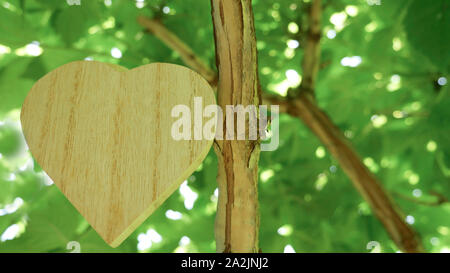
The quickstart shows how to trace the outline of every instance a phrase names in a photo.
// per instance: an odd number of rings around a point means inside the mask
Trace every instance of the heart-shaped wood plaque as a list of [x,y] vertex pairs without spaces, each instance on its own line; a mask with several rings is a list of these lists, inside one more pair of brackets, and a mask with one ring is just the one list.
[[25,138],[33,156],[62,192],[106,242],[114,248],[126,238],[191,175],[204,159],[211,147],[213,140],[175,140],[170,132],[175,119],[171,113],[174,106],[183,104],[194,110],[194,97],[202,97],[204,107],[216,103],[212,88],[202,77],[190,69],[174,64],[155,63],[128,70],[119,66],[90,61],[79,61],[64,65],[47,74],[36,83],[27,96],[22,108],[21,121]]

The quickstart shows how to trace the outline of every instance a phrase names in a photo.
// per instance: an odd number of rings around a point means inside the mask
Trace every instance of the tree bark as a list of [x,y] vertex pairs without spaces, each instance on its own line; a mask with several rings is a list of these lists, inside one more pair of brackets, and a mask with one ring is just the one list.
[[321,0],[313,0],[310,7],[308,17],[309,26],[308,27],[306,45],[304,49],[304,56],[302,61],[303,79],[296,98],[291,99],[288,104],[287,113],[300,118],[315,134],[328,149],[339,163],[341,167],[348,176],[357,190],[368,203],[371,207],[376,217],[381,221],[391,238],[402,251],[407,252],[422,252],[423,250],[417,235],[415,232],[405,221],[404,215],[400,212],[398,208],[381,186],[379,182],[362,162],[342,133],[326,114],[317,107],[313,101],[320,60],[321,18],[322,11],[321,4]]
[[291,101],[281,101],[277,99],[273,100],[269,99],[266,102],[273,104],[281,104],[280,109],[282,108],[291,115],[300,118],[323,143],[338,162],[341,167],[350,179],[354,186],[364,199],[370,206],[373,212],[383,225],[391,238],[401,251],[406,252],[422,252],[424,251],[419,238],[414,229],[405,222],[405,217],[389,196],[383,189],[379,181],[372,174],[364,164],[340,130],[332,123],[331,119],[312,102],[305,93],[301,93],[299,97]]
[[[263,91],[262,96],[263,100],[262,104],[271,105],[279,105],[279,110],[301,119],[321,141],[338,161],[341,166],[365,201],[370,205],[375,215],[380,221],[398,248],[405,252],[422,252],[423,248],[417,234],[412,227],[405,222],[403,215],[389,196],[383,189],[380,182],[370,172],[337,127],[327,115],[311,100],[311,96],[301,95],[293,100],[289,101],[280,96],[271,96]],[[306,42],[304,60],[302,61],[303,79],[301,89],[310,91],[302,94],[312,94],[314,91],[320,57],[320,1],[314,1],[311,7],[310,16],[316,19],[309,19],[309,38]],[[198,57],[190,58],[193,52],[182,40],[170,38],[176,36],[157,20],[144,18],[151,23],[143,24],[142,18],[137,21],[146,28],[152,24],[158,24],[158,31],[154,33],[153,28],[148,28],[158,38],[171,48],[179,53],[183,60],[189,59],[195,60],[195,64],[186,61],[186,64],[204,76],[214,88],[217,88],[217,77],[208,76],[216,73]],[[225,223],[218,221],[216,230],[217,248],[219,252],[225,250],[224,229]],[[222,220],[226,209],[226,196],[221,195],[219,205],[218,212],[222,213]],[[226,179],[223,172],[219,172],[219,188],[223,187],[222,192],[227,188]],[[224,159],[219,149],[219,159]],[[220,18],[220,11],[217,7],[215,12],[219,12]],[[221,147],[216,144],[216,150]],[[259,222],[255,218],[254,223]],[[197,70],[196,66],[202,68]]]
[[320,49],[321,27],[322,10],[321,5],[321,0],[314,0],[311,4],[309,8],[308,21],[308,27],[307,36],[304,48],[304,53],[302,61],[302,80],[300,88],[301,92],[306,92],[314,97],[314,92],[317,75],[319,70],[321,50]]
[[[258,175],[257,171],[260,151],[260,145],[258,140],[249,140],[246,134],[246,140],[216,140],[214,146],[218,159],[218,180],[219,194],[215,228],[216,248],[218,252],[258,252],[258,241],[259,219],[257,185]],[[251,0],[211,0],[216,50],[216,61],[219,73],[218,89],[218,104],[224,112],[228,105],[248,107],[246,106],[253,105],[258,109],[260,96],[257,67],[257,53]],[[224,119],[223,126],[223,131],[229,133],[230,129]],[[247,118],[246,130],[250,126]]]

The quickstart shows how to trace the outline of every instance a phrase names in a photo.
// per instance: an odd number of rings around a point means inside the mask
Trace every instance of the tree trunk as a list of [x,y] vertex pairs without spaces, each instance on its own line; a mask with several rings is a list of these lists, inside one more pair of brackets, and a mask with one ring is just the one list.
[[[301,89],[306,96],[300,95],[297,99],[287,100],[280,96],[272,96],[263,92],[263,104],[270,105],[279,105],[279,110],[301,119],[330,151],[339,163],[365,201],[370,205],[376,216],[384,226],[386,231],[400,249],[405,252],[422,252],[423,248],[420,240],[414,229],[405,222],[403,214],[391,199],[388,193],[383,190],[381,182],[374,177],[362,162],[350,143],[345,138],[329,117],[312,101],[317,73],[317,69],[320,59],[320,20],[321,12],[320,1],[316,0],[312,3],[309,13],[309,29],[305,49],[304,59],[302,63],[303,73],[303,79]],[[177,37],[157,20],[143,17],[138,18],[138,22],[149,30],[169,47],[178,52],[187,65],[196,70],[209,80],[210,84],[216,89],[217,77],[211,77],[214,71],[198,57],[192,58],[193,50]],[[218,251],[224,251],[224,224],[225,210],[226,195],[221,195],[218,211],[223,214],[216,219],[223,219],[220,225],[218,220],[216,231]],[[222,193],[227,187],[224,176],[219,170],[219,188],[223,185]],[[223,162],[223,157],[217,142],[215,148],[219,148],[218,157]],[[230,91],[225,90],[219,93],[227,92],[229,97]],[[217,53],[217,59],[222,58]],[[232,53],[225,56],[234,56]],[[223,229],[221,233],[219,227]]]
[[[216,140],[214,146],[218,159],[218,175],[217,180],[219,189],[219,193],[215,232],[217,252],[258,252],[258,237],[259,221],[257,183],[258,175],[257,171],[260,149],[259,140],[248,140],[247,135],[245,140]],[[216,50],[216,61],[219,73],[218,90],[218,105],[225,111],[227,105],[241,105],[245,107],[252,105],[258,106],[260,101],[260,95],[257,70],[257,53],[251,0],[211,0]],[[229,133],[229,129],[224,118],[223,131]],[[249,128],[248,118],[245,127]]]

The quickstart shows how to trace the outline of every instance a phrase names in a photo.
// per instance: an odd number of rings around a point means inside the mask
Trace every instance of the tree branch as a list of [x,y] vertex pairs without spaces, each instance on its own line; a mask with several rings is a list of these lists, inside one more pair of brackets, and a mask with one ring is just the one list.
[[211,69],[206,63],[193,52],[193,50],[182,41],[172,32],[167,29],[158,19],[150,19],[140,15],[137,19],[139,24],[144,27],[156,37],[159,39],[170,48],[179,54],[184,63],[200,74],[213,86],[217,86],[217,76],[216,72]]
[[[262,103],[269,105],[279,105],[280,111],[287,113],[302,120],[321,141],[338,161],[344,171],[348,176],[357,190],[371,207],[375,215],[382,223],[391,238],[402,251],[409,252],[422,252],[423,249],[416,233],[405,221],[403,215],[391,200],[378,181],[369,171],[338,128],[333,123],[329,117],[313,102],[307,94],[313,94],[320,60],[320,19],[321,9],[319,0],[315,0],[311,5],[310,16],[315,18],[310,20],[310,29],[308,37],[313,37],[306,42],[304,58],[302,64],[304,78],[298,96],[291,100],[276,95],[262,94]],[[183,60],[189,60],[197,64],[185,63],[195,70],[200,67],[197,71],[207,79],[214,88],[217,83],[216,77],[211,76],[211,70],[198,58],[192,58],[193,52],[185,43],[178,38],[162,24],[158,22],[158,31],[149,30],[158,38],[172,49],[178,52]],[[138,20],[143,25],[143,18]],[[155,21],[150,18],[145,21]],[[223,213],[219,209],[218,213]]]
[[340,130],[332,123],[331,119],[310,100],[306,94],[302,93],[293,100],[288,102],[287,107],[287,112],[291,115],[300,118],[323,143],[338,162],[343,170],[351,180],[354,186],[370,206],[375,215],[381,222],[391,238],[402,251],[407,252],[422,252],[423,250],[419,239],[415,231],[405,221],[404,215],[394,203],[382,187],[380,182],[372,174],[364,164]]
[[320,41],[321,29],[320,25],[321,15],[321,0],[313,0],[309,13],[309,27],[302,65],[302,69],[304,78],[295,98],[289,101],[287,107],[287,112],[293,116],[300,118],[322,142],[339,163],[341,167],[350,179],[357,190],[368,203],[371,207],[377,218],[381,221],[391,238],[402,251],[409,252],[422,252],[423,250],[419,239],[416,233],[405,221],[404,215],[381,186],[381,184],[363,163],[351,145],[339,129],[325,113],[319,109],[315,103],[309,98],[314,98],[314,92],[320,61]]
[[308,19],[308,26],[307,37],[304,49],[302,64],[302,82],[300,86],[300,90],[314,96],[314,90],[318,72],[320,64],[320,55],[321,23],[322,13],[321,4],[321,0],[314,0],[310,6],[309,10]]
[[401,194],[397,192],[394,192],[393,195],[405,200],[421,205],[426,206],[440,206],[449,202],[450,202],[448,198],[447,198],[443,195],[437,192],[432,191],[432,192],[429,193],[437,198],[436,199],[435,201],[427,201],[411,197]]
[[[218,159],[218,174],[217,179],[219,190],[215,232],[216,242],[216,248],[218,252],[258,252],[259,219],[257,185],[258,175],[258,164],[260,149],[259,140],[248,140],[246,134],[246,140],[215,140],[215,148]],[[251,0],[211,0],[212,12],[216,50],[217,67],[219,72],[218,91],[218,104],[223,110],[231,105],[254,106],[258,109],[260,94],[257,66],[257,52]],[[223,131],[227,136],[229,132],[236,133],[236,128],[227,128],[230,113],[226,113],[226,117],[223,122]],[[245,128],[250,127],[249,119],[246,123]],[[249,113],[256,117],[256,113]]]

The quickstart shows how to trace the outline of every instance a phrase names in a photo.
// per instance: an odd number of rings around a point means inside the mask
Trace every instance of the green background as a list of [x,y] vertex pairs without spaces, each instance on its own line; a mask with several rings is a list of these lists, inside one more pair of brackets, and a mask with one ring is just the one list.
[[[214,194],[216,188],[217,160],[212,150],[201,166],[181,189],[177,191],[118,248],[109,248],[44,174],[27,149],[22,136],[19,121],[20,106],[35,81],[50,71],[66,63],[87,58],[121,65],[130,68],[153,62],[165,62],[183,64],[178,55],[137,23],[136,16],[158,17],[208,64],[215,69],[215,54],[209,1],[198,0],[148,1],[137,3],[131,0],[81,1],[81,6],[72,6],[62,0],[0,0],[0,252],[71,252],[66,248],[68,241],[78,241],[83,252],[215,252],[214,221],[217,198]],[[420,235],[426,250],[430,252],[450,252],[450,205],[447,201],[450,196],[450,98],[448,89],[450,17],[447,0],[352,0],[324,0],[322,27],[322,57],[316,93],[318,103],[351,141],[367,166],[378,178],[407,216],[406,220]],[[275,152],[261,152],[259,192],[261,220],[260,245],[263,252],[394,252],[399,251],[343,171],[318,140],[297,118],[280,115],[280,147]],[[297,74],[301,75],[307,1],[295,0],[270,1],[253,0],[261,85],[265,91],[281,94],[298,83]],[[111,56],[113,47],[119,49],[122,55],[119,59]]]

